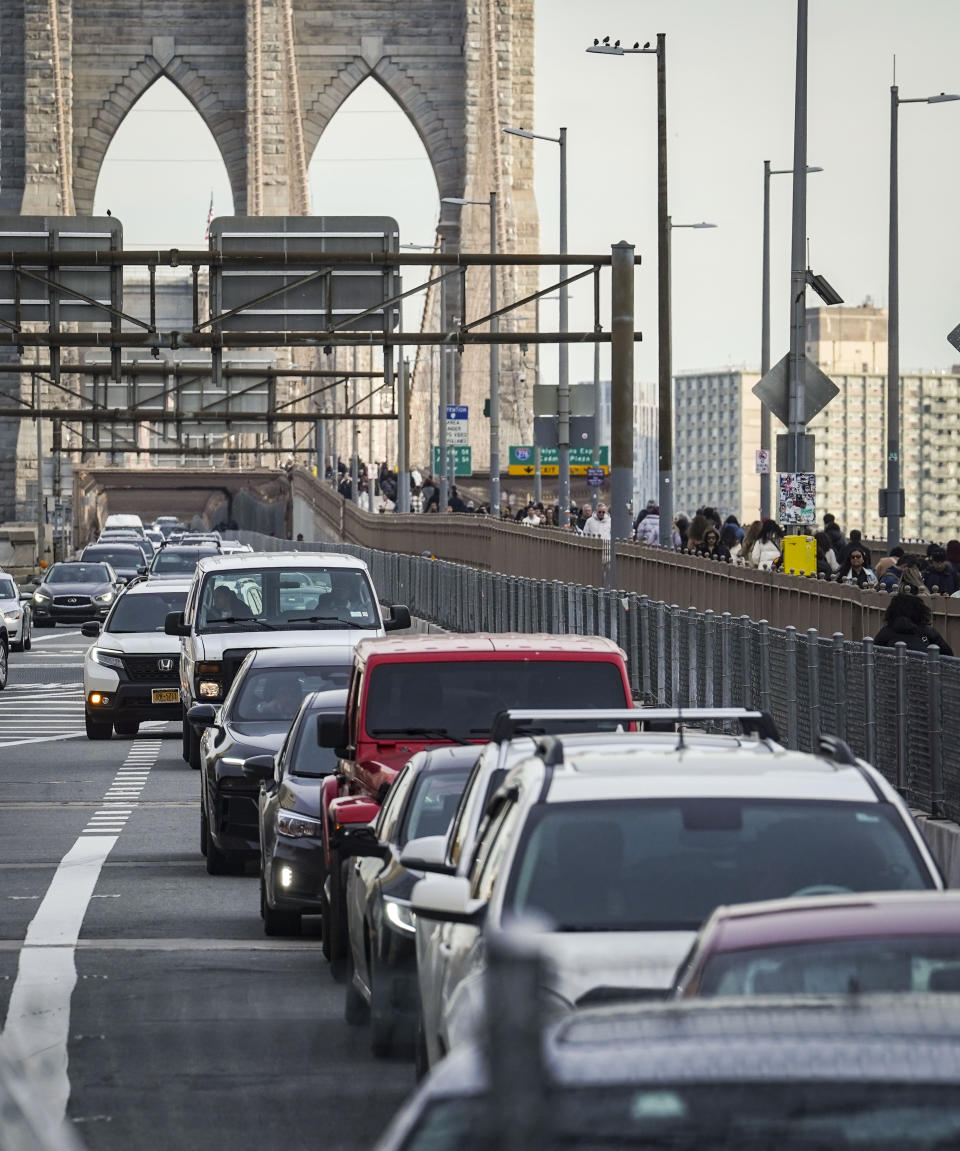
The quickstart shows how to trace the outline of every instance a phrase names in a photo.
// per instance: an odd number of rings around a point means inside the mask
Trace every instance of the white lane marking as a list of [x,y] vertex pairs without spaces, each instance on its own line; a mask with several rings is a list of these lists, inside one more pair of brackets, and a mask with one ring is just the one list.
[[20,746],[37,744],[46,742],[61,741],[85,736],[85,731],[77,731],[51,736],[34,737],[10,741],[6,740],[0,742],[0,748]]
[[[69,1099],[68,1050],[71,997],[77,981],[75,954],[83,921],[104,864],[131,815],[145,781],[125,800],[132,805],[110,812],[100,810],[92,814],[81,834],[61,861],[30,924],[20,950],[17,976],[11,992],[5,1028],[0,1035],[0,1047],[23,1066],[44,1108],[57,1123],[64,1120]],[[117,790],[113,784],[107,794]]]

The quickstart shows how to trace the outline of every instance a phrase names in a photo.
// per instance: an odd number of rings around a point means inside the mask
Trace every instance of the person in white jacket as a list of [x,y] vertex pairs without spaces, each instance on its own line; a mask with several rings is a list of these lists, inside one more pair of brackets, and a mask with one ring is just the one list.
[[754,566],[763,570],[770,570],[776,565],[781,556],[782,531],[777,523],[772,520],[765,520],[759,536],[753,548],[750,559]]
[[596,511],[585,521],[582,535],[607,539],[611,539],[611,525],[605,504],[601,502],[597,506]]

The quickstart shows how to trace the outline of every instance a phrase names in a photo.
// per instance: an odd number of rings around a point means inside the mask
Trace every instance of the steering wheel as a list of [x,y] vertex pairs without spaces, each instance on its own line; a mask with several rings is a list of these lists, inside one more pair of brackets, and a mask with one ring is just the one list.
[[832,884],[815,884],[806,886],[791,893],[788,898],[796,898],[808,896],[813,896],[837,894],[847,894],[852,893],[852,889],[844,886]]

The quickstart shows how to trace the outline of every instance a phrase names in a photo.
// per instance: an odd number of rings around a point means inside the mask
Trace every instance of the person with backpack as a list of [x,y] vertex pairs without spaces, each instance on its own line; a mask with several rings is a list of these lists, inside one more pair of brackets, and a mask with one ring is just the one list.
[[941,655],[953,656],[953,650],[945,638],[932,626],[929,602],[926,598],[907,592],[899,592],[892,597],[885,613],[885,624],[874,638],[875,645],[893,647],[899,642],[904,642],[909,650],[924,652],[930,646],[938,646]]

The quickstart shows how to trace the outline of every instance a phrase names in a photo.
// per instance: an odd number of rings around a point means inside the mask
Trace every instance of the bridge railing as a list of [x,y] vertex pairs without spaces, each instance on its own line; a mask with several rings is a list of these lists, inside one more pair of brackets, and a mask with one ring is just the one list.
[[[371,514],[342,499],[331,486],[300,470],[293,476],[293,498],[312,510],[318,535],[381,550],[420,554],[425,551],[449,561],[529,579],[563,580],[568,583],[603,586],[606,555],[601,541],[568,534],[557,529],[533,528],[480,516],[435,514],[423,515]],[[887,594],[785,573],[763,571],[629,542],[616,543],[618,584],[623,590],[705,610],[767,619],[775,627],[815,628],[822,634],[841,632],[850,639],[860,639],[880,631],[889,599]],[[934,595],[927,600],[935,626],[956,651],[960,651],[960,599]]]
[[560,579],[532,579],[488,570],[482,567],[349,543],[294,543],[252,533],[239,535],[258,550],[331,550],[359,556],[368,564],[379,593],[387,600],[406,603],[414,614],[448,630],[600,635],[613,639],[626,651],[632,687],[638,699],[665,706],[743,706],[768,710],[774,716],[787,746],[815,752],[822,735],[837,735],[882,772],[913,805],[937,816],[960,820],[960,709],[951,705],[960,690],[960,659],[876,647],[869,637],[854,642],[840,634],[824,635],[814,628],[774,627],[765,619],[727,611],[699,610],[637,592],[609,591]]

